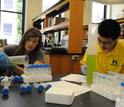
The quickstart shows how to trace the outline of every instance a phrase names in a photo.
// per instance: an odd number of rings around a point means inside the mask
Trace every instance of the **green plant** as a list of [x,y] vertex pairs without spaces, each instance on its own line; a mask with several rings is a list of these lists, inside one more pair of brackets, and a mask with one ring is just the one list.
[[[15,43],[17,43],[17,45],[20,41],[22,37],[22,14],[17,14],[17,33]],[[22,10],[22,4],[23,0],[17,0],[17,12],[21,12]]]

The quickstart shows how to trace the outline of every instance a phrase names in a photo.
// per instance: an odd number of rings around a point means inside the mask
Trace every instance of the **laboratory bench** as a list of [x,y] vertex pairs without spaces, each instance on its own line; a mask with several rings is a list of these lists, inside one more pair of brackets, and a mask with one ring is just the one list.
[[[72,105],[64,105],[48,103],[45,102],[45,94],[46,90],[45,89],[41,92],[38,92],[33,86],[32,91],[33,92],[29,93],[21,94],[19,90],[20,86],[21,83],[14,83],[12,82],[10,89],[9,95],[7,96],[2,96],[1,92],[0,95],[0,107],[115,107],[115,102],[105,98],[95,93],[90,91],[90,92],[85,93],[75,97],[73,102]],[[53,81],[57,81],[60,80],[61,76],[62,77],[66,75],[53,75]],[[2,89],[2,87],[0,87],[1,91]]]

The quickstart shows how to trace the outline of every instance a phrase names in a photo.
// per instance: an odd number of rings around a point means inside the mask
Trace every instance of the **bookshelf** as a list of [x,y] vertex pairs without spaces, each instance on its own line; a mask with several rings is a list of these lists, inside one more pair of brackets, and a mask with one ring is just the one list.
[[[33,26],[39,28],[42,33],[53,33],[57,31],[62,31],[60,30],[68,29],[69,33],[69,38],[68,49],[68,53],[82,53],[82,43],[83,35],[85,34],[85,30],[83,28],[83,12],[84,4],[84,0],[62,0],[60,1],[51,7],[47,10],[42,13],[34,18],[32,21],[33,21]],[[49,20],[53,18],[57,15],[61,14],[62,13],[67,11],[69,11],[69,20],[56,25],[52,25],[48,24]]]

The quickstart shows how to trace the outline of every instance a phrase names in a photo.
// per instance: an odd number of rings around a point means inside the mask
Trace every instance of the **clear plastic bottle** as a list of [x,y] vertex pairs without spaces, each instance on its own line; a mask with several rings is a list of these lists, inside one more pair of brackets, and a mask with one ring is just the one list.
[[2,94],[4,95],[8,95],[9,93],[9,87],[8,86],[4,86],[2,90]]
[[33,86],[39,91],[41,91],[45,88],[43,86],[35,82],[34,84],[33,82]]

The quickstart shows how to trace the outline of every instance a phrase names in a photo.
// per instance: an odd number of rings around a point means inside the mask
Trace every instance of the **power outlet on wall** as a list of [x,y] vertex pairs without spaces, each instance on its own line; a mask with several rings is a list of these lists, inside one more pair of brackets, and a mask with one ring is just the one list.
[[79,60],[79,55],[72,55],[72,60]]

